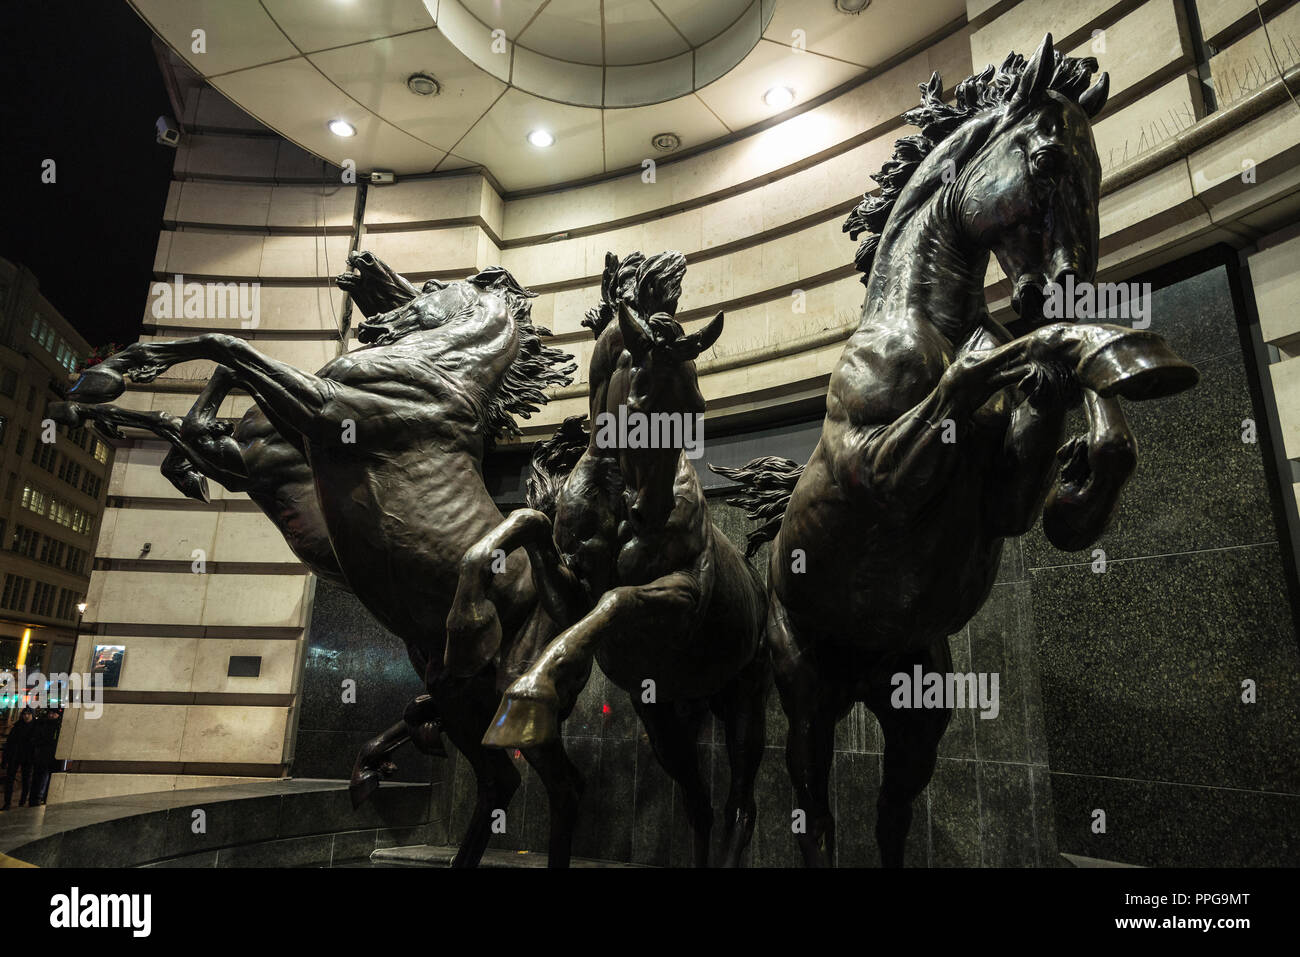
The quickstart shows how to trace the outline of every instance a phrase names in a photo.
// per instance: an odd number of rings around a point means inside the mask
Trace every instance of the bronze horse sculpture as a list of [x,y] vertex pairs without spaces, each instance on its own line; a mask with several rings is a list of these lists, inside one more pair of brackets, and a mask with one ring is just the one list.
[[[477,803],[452,866],[477,865],[487,844],[494,812],[507,806],[521,779],[507,754],[479,743],[504,686],[515,677],[507,663],[522,669],[556,631],[537,599],[526,556],[513,556],[491,587],[505,625],[495,644],[458,645],[447,640],[445,623],[464,550],[503,519],[482,482],[482,457],[496,435],[517,430],[511,415],[529,416],[545,398],[543,387],[570,382],[571,357],[544,344],[530,318],[532,296],[503,269],[491,268],[458,284],[432,281],[420,292],[365,254],[353,254],[362,276],[342,282],[364,307],[391,306],[358,326],[365,347],[337,357],[315,376],[266,357],[238,338],[213,333],[172,342],[135,343],[84,373],[69,393],[75,403],[59,411],[65,417],[152,428],[177,448],[168,474],[187,495],[204,493],[195,472],[250,487],[263,480],[294,506],[267,513],[290,533],[306,527],[330,547],[328,557],[306,550],[301,537],[289,540],[314,569],[336,574],[379,621],[403,640],[428,692],[410,703],[402,720],[364,748],[353,779],[354,802],[363,800],[390,769],[388,755],[408,737],[432,753],[443,731],[470,763],[477,779]],[[124,376],[148,382],[173,364],[207,358],[224,370],[186,423],[96,406],[124,392]],[[544,782],[551,805],[550,865],[566,866],[583,782],[557,739],[522,751]],[[234,385],[250,393],[259,408],[231,432],[213,419],[221,391]],[[270,444],[282,469],[261,473],[258,442]]]
[[[901,867],[914,801],[930,780],[951,709],[895,707],[891,676],[921,667],[926,674],[952,672],[948,638],[969,621],[990,594],[1005,538],[1026,533],[1041,513],[1048,540],[1067,551],[1087,547],[1105,531],[1136,460],[1136,446],[1117,400],[1166,396],[1196,384],[1197,374],[1153,334],[1105,324],[1041,324],[1046,283],[1094,279],[1098,256],[1100,167],[1089,124],[1107,99],[1107,77],[1089,87],[1097,61],[1058,55],[1049,35],[1028,62],[1015,55],[958,85],[955,105],[945,104],[938,74],[922,87],[922,106],[905,116],[922,133],[899,140],[892,161],[875,177],[883,189],[852,213],[844,229],[864,239],[857,258],[867,289],[863,313],[832,374],[820,441],[805,466],[771,457],[720,472],[742,483],[737,502],[764,523],[751,537],[751,548],[770,538],[768,634],[780,698],[789,722],[787,765],[808,828],[798,839],[806,865],[832,866],[836,839],[828,789],[835,725],[858,700],[879,720],[885,741],[876,834],[883,865]],[[1012,304],[1031,331],[1017,339],[989,316],[982,289],[991,251],[1013,285]],[[1082,402],[1089,431],[1062,446],[1066,412]]]
[[722,314],[698,331],[687,335],[674,318],[686,261],[678,252],[643,258],[638,252],[623,262],[608,254],[602,305],[587,318],[597,337],[590,368],[590,407],[593,427],[582,455],[557,490],[554,521],[537,509],[520,509],[468,551],[448,630],[468,642],[494,643],[501,628],[501,610],[491,595],[493,561],[522,548],[528,553],[542,604],[562,631],[507,690],[483,743],[498,747],[527,747],[558,738],[558,724],[586,682],[593,656],[610,680],[628,693],[660,764],[681,787],[693,834],[693,863],[709,865],[713,813],[709,793],[699,774],[695,740],[705,708],[724,722],[730,771],[721,864],[736,867],[751,837],[755,818],[754,784],[765,741],[764,710],[771,675],[762,633],[765,607],[761,578],[710,518],[696,470],[679,442],[643,443],[606,433],[605,425],[624,412],[653,424],[655,416],[701,417],[705,407],[692,361],[722,333]]

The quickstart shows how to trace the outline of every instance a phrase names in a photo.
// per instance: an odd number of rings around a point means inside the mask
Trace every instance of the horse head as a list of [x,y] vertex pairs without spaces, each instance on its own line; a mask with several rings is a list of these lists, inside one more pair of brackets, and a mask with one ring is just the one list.
[[1040,324],[1047,283],[1063,283],[1069,275],[1086,282],[1094,279],[1098,259],[1101,168],[1091,130],[1091,119],[1104,105],[1109,80],[1104,74],[1095,87],[1082,87],[1078,77],[1090,75],[1096,63],[1066,60],[1055,53],[1049,33],[1010,89],[992,132],[978,156],[959,178],[958,219],[966,240],[991,251],[1013,284],[1012,307],[1031,324]]
[[[854,239],[866,232],[855,259],[869,286],[884,279],[872,271],[879,251],[902,237],[924,233],[950,243],[971,268],[971,282],[983,288],[982,258],[992,252],[1013,285],[1012,305],[1031,325],[1041,322],[1045,286],[1071,275],[1090,282],[1097,268],[1099,237],[1098,204],[1101,171],[1090,123],[1104,106],[1109,86],[1106,73],[1089,86],[1098,66],[1095,59],[1066,57],[1054,50],[1050,33],[1029,60],[1012,53],[998,69],[991,66],[957,85],[954,104],[946,102],[938,73],[921,86],[922,105],[904,115],[907,122],[920,128],[921,135],[900,138],[891,160],[873,178],[882,186],[879,195],[868,195],[843,225]],[[913,214],[923,209],[937,212],[941,223],[917,227]]]
[[623,301],[618,310],[619,326],[628,358],[626,400],[628,410],[641,413],[662,412],[696,415],[704,412],[705,402],[700,390],[694,360],[717,340],[723,329],[724,315],[720,312],[702,329],[688,335],[676,320],[668,313],[656,313],[644,318],[634,313]]

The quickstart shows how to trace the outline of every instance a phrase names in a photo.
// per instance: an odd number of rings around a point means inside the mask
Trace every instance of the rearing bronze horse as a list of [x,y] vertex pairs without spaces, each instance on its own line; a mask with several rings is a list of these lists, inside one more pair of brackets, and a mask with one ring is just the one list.
[[[681,787],[694,835],[694,864],[708,865],[713,814],[708,789],[700,777],[695,741],[703,712],[709,708],[724,722],[730,771],[722,865],[738,866],[755,823],[754,785],[764,746],[764,709],[771,677],[763,636],[764,600],[760,577],[712,521],[694,465],[678,442],[643,445],[632,438],[638,415],[642,425],[701,418],[704,408],[693,360],[722,333],[721,313],[702,330],[687,335],[674,318],[686,259],[676,252],[647,258],[635,253],[622,264],[609,255],[604,278],[605,302],[587,320],[598,336],[590,368],[592,430],[587,447],[558,492],[554,524],[540,510],[520,509],[466,553],[447,631],[454,642],[494,641],[501,625],[489,591],[494,561],[520,547],[527,550],[542,605],[563,630],[509,688],[483,742],[494,747],[525,747],[557,738],[558,722],[586,681],[593,655],[609,679],[628,693],[659,762]],[[625,438],[612,438],[604,425],[625,413],[633,424]]]
[[[958,85],[955,107],[944,102],[938,74],[922,87],[922,106],[905,117],[922,132],[899,141],[893,158],[876,177],[883,190],[852,213],[845,231],[872,233],[861,245],[857,265],[869,274],[863,315],[832,375],[821,439],[803,469],[786,460],[759,459],[742,469],[717,469],[746,487],[736,501],[765,523],[751,538],[751,548],[775,535],[770,565],[768,633],[781,700],[790,723],[786,761],[808,826],[798,840],[807,865],[834,862],[834,828],[828,788],[835,725],[859,699],[878,717],[885,741],[876,833],[883,864],[901,867],[914,799],[930,780],[951,709],[895,707],[892,676],[913,671],[946,674],[953,669],[947,639],[969,621],[990,594],[1005,538],[1027,532],[1042,512],[1048,540],[1065,549],[1085,548],[1105,530],[1136,461],[1136,448],[1116,397],[1153,398],[1191,387],[1198,375],[1153,334],[1107,325],[1048,324],[1016,339],[988,315],[983,288],[991,250],[1014,285],[1013,305],[1032,328],[1041,321],[1045,285],[1073,276],[1091,282],[1097,266],[1100,168],[1089,124],[1106,101],[1107,77],[1088,87],[1097,61],[1057,55],[1048,36],[1028,63],[1015,55]],[[1066,413],[1081,395],[1090,430],[1061,448]]]

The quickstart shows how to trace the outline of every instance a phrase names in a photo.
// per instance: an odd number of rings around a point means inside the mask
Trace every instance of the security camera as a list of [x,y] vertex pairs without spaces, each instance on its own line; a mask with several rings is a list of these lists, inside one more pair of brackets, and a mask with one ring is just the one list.
[[173,118],[167,115],[157,117],[156,124],[156,142],[173,148],[177,147],[180,141],[180,132]]

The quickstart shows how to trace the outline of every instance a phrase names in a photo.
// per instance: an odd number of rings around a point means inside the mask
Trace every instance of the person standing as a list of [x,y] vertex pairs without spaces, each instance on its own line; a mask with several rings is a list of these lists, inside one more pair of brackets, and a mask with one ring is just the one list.
[[18,723],[11,730],[5,742],[2,763],[5,773],[5,785],[4,804],[0,811],[10,809],[15,780],[21,770],[22,778],[19,807],[27,803],[32,782],[35,753],[35,716],[31,707],[23,707]]
[[62,712],[51,708],[44,712],[41,717],[35,720],[33,733],[34,747],[34,780],[29,796],[29,806],[45,805],[51,773],[56,762],[55,754],[61,724]]

